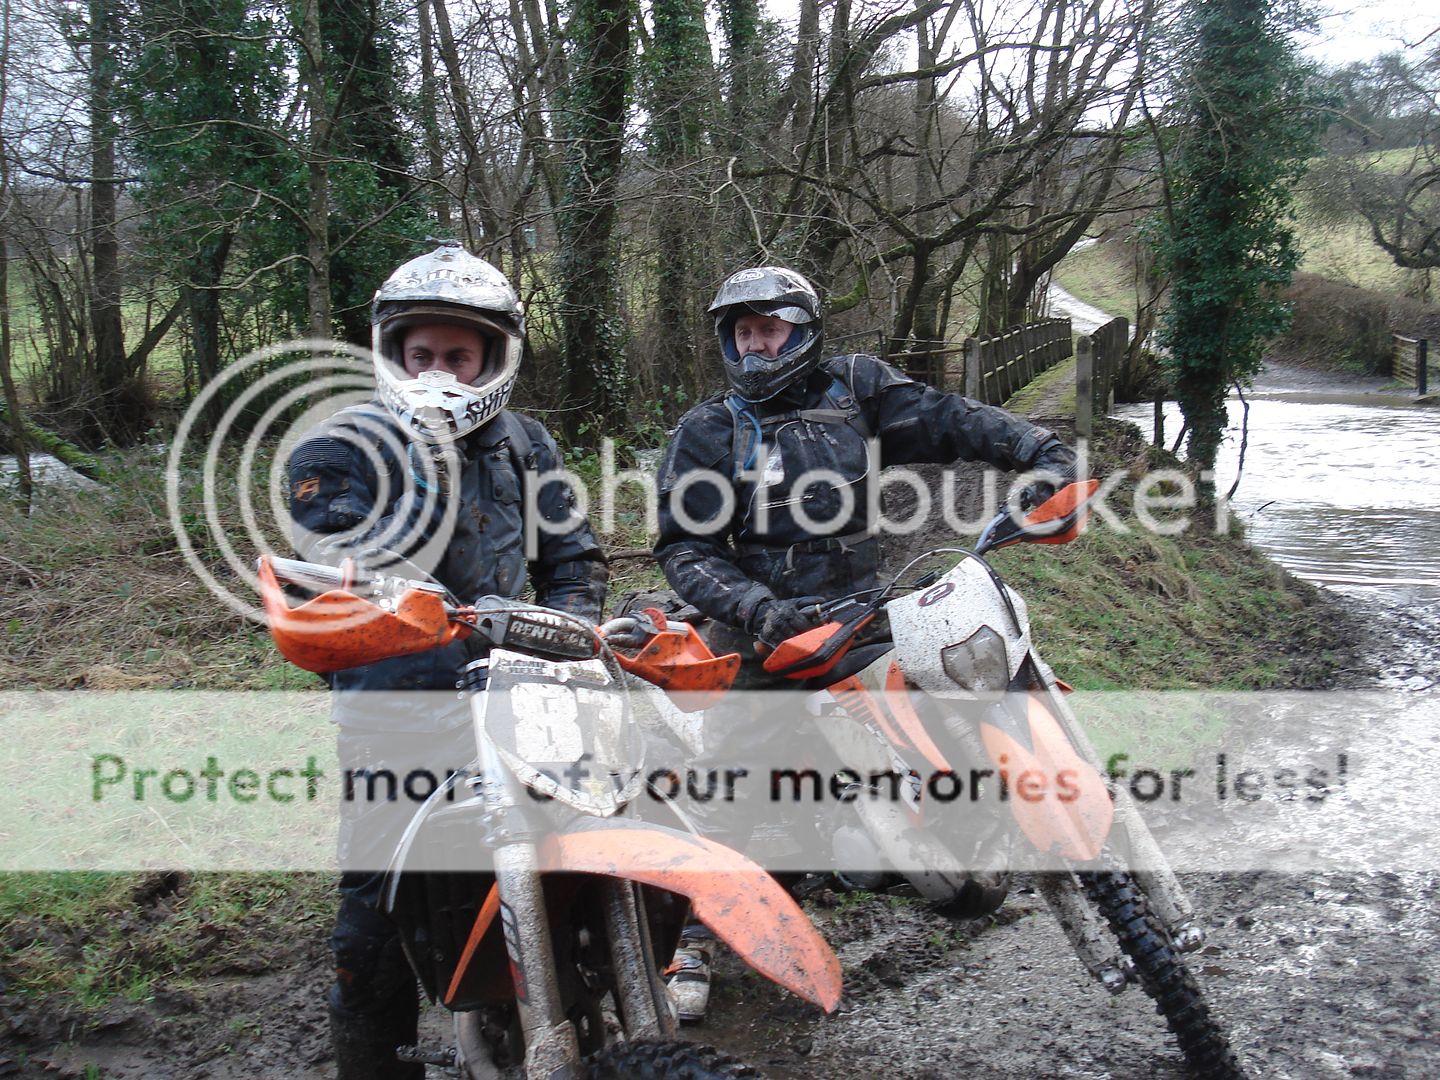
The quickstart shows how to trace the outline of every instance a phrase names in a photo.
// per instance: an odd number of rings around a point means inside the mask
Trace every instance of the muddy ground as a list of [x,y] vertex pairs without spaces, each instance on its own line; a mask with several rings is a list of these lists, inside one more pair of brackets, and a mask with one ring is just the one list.
[[[1185,1076],[1178,1054],[1148,999],[1135,989],[1113,999],[1086,975],[1037,895],[1023,881],[995,919],[953,924],[918,900],[820,891],[808,901],[815,918],[842,956],[846,989],[841,1009],[827,1017],[765,983],[729,956],[718,963],[711,1020],[686,1034],[738,1054],[775,1079],[883,1075],[896,1080],[965,1077],[1167,1078]],[[1255,1077],[1423,1077],[1440,1075],[1436,985],[1440,982],[1440,879],[1431,874],[1231,874],[1187,877],[1185,881],[1210,940],[1191,963],[1245,1063]],[[161,986],[142,1004],[38,1009],[0,985],[0,1076],[133,1080],[324,1080],[331,1076],[323,995],[330,976],[322,926],[311,925],[287,940],[256,939],[249,960],[208,981],[176,989]],[[1433,688],[1440,665],[1440,616],[1397,604],[1346,599],[1344,625],[1371,630],[1363,657],[1342,681],[1421,693]],[[432,1009],[426,1023],[436,1038],[444,1031],[445,1016]],[[164,918],[162,889],[145,901],[154,918]]]

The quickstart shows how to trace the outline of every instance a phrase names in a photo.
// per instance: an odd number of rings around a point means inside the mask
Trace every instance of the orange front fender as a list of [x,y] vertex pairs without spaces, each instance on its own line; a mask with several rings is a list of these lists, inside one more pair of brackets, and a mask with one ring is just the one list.
[[1015,789],[1008,794],[1009,807],[1028,840],[1040,851],[1059,855],[1069,860],[1088,861],[1098,856],[1110,831],[1114,811],[1109,791],[1097,769],[1081,756],[1039,695],[1028,695],[1026,727],[1023,739],[988,722],[980,723],[983,744],[1000,771],[1006,785]]
[[618,819],[583,823],[576,831],[552,835],[540,846],[541,870],[600,874],[644,883],[689,897],[693,914],[758,972],[799,996],[832,1012],[841,996],[841,969],[839,959],[789,894],[765,870],[733,850],[702,838],[645,822]]

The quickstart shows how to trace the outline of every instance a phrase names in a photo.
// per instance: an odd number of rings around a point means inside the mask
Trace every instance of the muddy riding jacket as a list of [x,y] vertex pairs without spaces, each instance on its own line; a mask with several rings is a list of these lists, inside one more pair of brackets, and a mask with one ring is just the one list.
[[[425,492],[416,483],[405,455],[406,437],[389,413],[375,402],[342,410],[293,451],[288,464],[294,544],[302,559],[335,564],[347,556],[374,562],[377,549],[403,557],[444,585],[465,604],[487,595],[518,597],[529,577],[540,603],[596,622],[603,609],[608,573],[600,545],[584,518],[576,514],[570,489],[558,480],[538,481],[561,464],[555,442],[537,421],[506,411],[456,444],[460,457],[458,488],[448,497],[433,497],[427,514]],[[474,646],[463,642],[338,672],[332,678],[333,690],[454,690],[459,669],[473,656]],[[336,706],[334,716],[342,725],[381,730],[444,730],[454,718],[365,716],[363,706]],[[540,484],[528,497],[548,528],[535,521],[526,529],[527,486]],[[403,563],[385,573],[411,577]],[[527,560],[527,535],[534,540]]]
[[1071,479],[1077,458],[1054,434],[1000,409],[914,381],[874,356],[852,355],[822,361],[801,386],[756,406],[727,394],[704,401],[684,415],[668,446],[659,471],[659,535],[654,552],[669,582],[680,596],[709,617],[742,628],[763,600],[814,595],[833,597],[876,586],[880,553],[874,526],[880,468],[892,465],[980,460],[1010,471],[1045,469]]

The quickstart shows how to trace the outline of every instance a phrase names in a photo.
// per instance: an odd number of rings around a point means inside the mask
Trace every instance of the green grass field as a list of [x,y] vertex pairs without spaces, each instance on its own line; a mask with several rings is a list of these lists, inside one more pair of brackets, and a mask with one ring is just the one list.
[[1303,207],[1297,216],[1296,225],[1297,242],[1304,253],[1298,270],[1361,288],[1382,292],[1403,293],[1414,273],[1396,266],[1392,258],[1375,243],[1366,225],[1360,221],[1332,222]]
[[[1357,216],[1338,221],[1318,210],[1304,193],[1297,199],[1293,224],[1297,246],[1301,253],[1300,271],[1369,290],[1398,294],[1414,293],[1420,271],[1401,269],[1374,240],[1367,224]],[[1056,270],[1055,280],[1078,298],[1113,314],[1132,317],[1136,304],[1134,271],[1126,244],[1112,240],[1092,245],[1069,253]],[[1410,163],[1413,151],[1398,148],[1376,155],[1376,164],[1397,171]]]

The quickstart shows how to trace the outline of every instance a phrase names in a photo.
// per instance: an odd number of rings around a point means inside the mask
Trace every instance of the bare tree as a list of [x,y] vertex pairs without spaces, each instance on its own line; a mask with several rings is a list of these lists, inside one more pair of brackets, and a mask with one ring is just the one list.
[[[895,302],[885,310],[892,348],[924,347],[947,336],[958,292],[979,283],[980,295],[967,303],[981,328],[1023,320],[1038,287],[1055,263],[1109,206],[1113,179],[1125,148],[1125,126],[1145,75],[1144,59],[1152,13],[1151,2],[1077,4],[1048,0],[990,8],[971,2],[948,4],[920,1],[910,6],[860,9],[837,3],[831,14],[828,55],[817,75],[814,119],[791,146],[770,146],[767,166],[754,171],[753,182],[784,181],[777,198],[751,200],[775,208],[764,214],[761,248],[778,247],[829,286],[831,312],[869,305],[879,278],[890,280]],[[904,62],[897,37],[907,31],[916,35],[915,61]],[[794,111],[806,97],[791,90],[786,99]]]
[[1387,80],[1391,107],[1395,114],[1411,118],[1412,143],[1406,149],[1378,155],[1367,150],[1363,134],[1343,141],[1340,148],[1350,150],[1338,166],[1350,207],[1364,219],[1376,244],[1388,253],[1398,267],[1420,270],[1440,268],[1440,44],[1433,44],[1436,34],[1431,34],[1431,47],[1412,62],[1396,56],[1376,71]]

